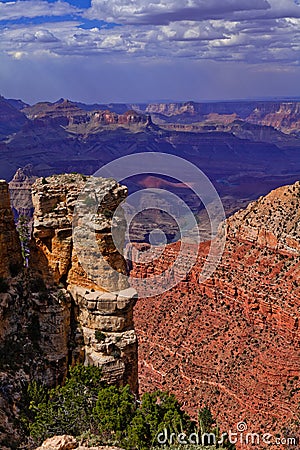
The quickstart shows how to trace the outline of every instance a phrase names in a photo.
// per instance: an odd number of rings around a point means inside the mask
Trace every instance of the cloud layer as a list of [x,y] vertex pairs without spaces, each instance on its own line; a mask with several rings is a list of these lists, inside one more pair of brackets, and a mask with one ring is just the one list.
[[[81,10],[64,1],[49,3],[44,0],[19,1],[6,3],[0,2],[0,16],[2,21],[19,19],[23,17],[32,18],[42,17],[39,23],[7,24],[0,29],[0,50],[18,58],[45,52],[54,56],[76,55],[121,54],[125,57],[133,55],[137,57],[209,59],[231,61],[244,61],[248,63],[285,62],[293,65],[299,63],[300,37],[300,6],[291,0],[221,0],[152,0],[149,4],[148,0],[93,0],[90,9]],[[116,23],[120,25],[112,28],[107,28],[102,26],[82,27],[86,18]],[[53,17],[60,17],[59,21],[53,21]]]
[[84,63],[77,64],[81,71],[85,65],[105,64],[127,64],[135,71],[138,64],[160,64],[167,63],[178,67],[184,63],[191,71],[195,63],[203,63],[202,68],[209,62],[221,64],[232,64],[233,69],[238,73],[237,67],[241,64],[254,67],[257,74],[293,73],[294,69],[300,66],[300,7],[296,0],[149,0],[92,0],[91,8],[78,8],[64,0],[51,1],[43,0],[18,0],[10,2],[0,1],[0,54],[19,62],[48,61],[84,58]]
[[138,0],[130,2],[126,0],[92,0],[92,7],[85,13],[87,17],[101,19],[111,22],[133,24],[166,25],[172,22],[188,21],[219,20],[223,19],[233,21],[255,20],[289,18],[300,18],[300,13],[299,2],[292,0],[185,0],[152,0],[150,3],[146,0]]
[[22,0],[24,1],[17,0],[19,1],[4,2],[0,2],[0,21],[9,20],[14,20],[22,18],[27,18],[44,17],[49,16],[56,17],[65,15],[78,13],[82,12],[77,8],[64,1],[58,1],[54,3],[49,3],[43,0]]

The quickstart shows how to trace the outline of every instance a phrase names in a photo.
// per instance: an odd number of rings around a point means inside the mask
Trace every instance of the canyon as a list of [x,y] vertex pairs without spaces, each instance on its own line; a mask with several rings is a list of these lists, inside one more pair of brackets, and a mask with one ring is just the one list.
[[299,131],[299,120],[300,104],[299,100],[256,100],[252,100],[202,103],[196,102],[189,102],[162,104],[151,104],[142,106],[140,110],[149,113],[162,122],[189,123],[215,121],[220,122],[232,122],[237,119],[250,123],[269,126],[288,133]]
[[[291,184],[299,179],[300,153],[300,141],[297,131],[299,120],[299,101],[253,101],[202,103],[191,102],[168,104],[102,104],[88,105],[63,99],[53,102],[42,102],[29,106],[17,100],[8,100],[1,97],[0,108],[1,125],[0,136],[0,176],[11,181],[19,168],[30,166],[31,176],[40,177],[54,174],[75,172],[91,175],[108,162],[120,157],[142,152],[160,152],[180,156],[196,164],[211,179],[230,214],[252,200],[283,184]],[[128,185],[129,192],[134,192],[144,180],[139,180]]]
[[[300,276],[300,199],[299,102],[233,102],[210,104],[182,103],[167,105],[84,105],[62,99],[55,103],[45,102],[32,106],[0,97],[0,151],[1,175],[9,181],[0,181],[0,444],[9,447],[22,439],[16,426],[24,385],[34,379],[52,387],[64,381],[69,365],[79,362],[101,366],[105,380],[122,385],[128,383],[134,393],[163,389],[174,393],[193,418],[205,404],[210,407],[222,430],[236,430],[237,423],[245,420],[249,431],[292,436],[299,434],[300,398],[299,364],[300,358],[299,320]],[[184,157],[198,166],[211,178],[221,197],[228,217],[226,222],[227,240],[221,262],[212,276],[203,283],[198,281],[211,244],[208,240],[189,250],[198,256],[196,264],[174,288],[158,296],[137,299],[136,290],[126,282],[128,267],[126,259],[115,247],[111,229],[113,212],[131,193],[142,187],[165,187],[188,196],[184,185],[148,174],[128,180],[128,188],[110,179],[94,179],[89,175],[114,158],[144,151],[164,152]],[[171,267],[180,251],[180,242],[168,244],[160,258],[146,264],[134,260],[130,266],[130,277],[148,279]],[[31,240],[17,233],[15,221],[24,216],[30,218]],[[150,245],[142,242],[139,235],[130,250],[148,251]],[[91,215],[79,215],[93,204],[95,197],[97,207]],[[81,223],[79,245],[74,240],[74,228]],[[88,239],[91,226],[94,231],[94,244]],[[29,258],[24,260],[24,246],[28,248]],[[104,203],[98,202],[102,192],[106,193]],[[94,246],[105,256],[100,260]],[[124,224],[121,218],[118,226],[123,230]],[[87,186],[86,197],[80,197]]]
[[[102,367],[104,379],[115,384],[129,383],[133,391],[141,393],[157,389],[168,390],[176,395],[187,412],[195,419],[198,410],[206,405],[210,407],[222,430],[236,430],[237,422],[246,421],[249,431],[294,436],[299,432],[300,381],[299,376],[300,346],[299,333],[300,263],[300,182],[279,188],[228,218],[226,222],[227,240],[221,262],[212,276],[202,284],[199,277],[211,245],[209,240],[190,250],[198,255],[196,264],[175,287],[158,296],[137,299],[133,282],[130,288],[121,276],[127,273],[126,261],[113,245],[111,233],[112,212],[126,198],[127,188],[110,179],[95,179],[78,174],[65,174],[36,179],[31,188],[34,211],[28,268],[23,266],[21,249],[11,208],[7,182],[2,181],[0,187],[0,209],[1,291],[0,295],[1,343],[1,422],[0,437],[2,444],[20,440],[13,419],[19,412],[20,393],[30,378],[51,386],[64,381],[69,363],[84,362]],[[107,273],[88,240],[83,245],[85,259],[74,241],[73,225],[82,219],[76,212],[76,205],[92,205],[78,194],[87,187],[87,193],[106,192],[105,203],[97,207],[93,223],[97,245],[114,271]],[[161,273],[173,264],[180,249],[180,241],[166,246],[162,255],[147,264],[133,260],[130,276],[145,279]],[[147,251],[149,244],[132,244],[142,251]],[[85,263],[93,269],[86,272]],[[140,351],[137,355],[137,337]]]
[[[200,275],[210,247],[210,242],[200,244],[197,263],[181,282],[175,287],[161,295],[139,299],[134,311],[135,328],[139,339],[139,380],[141,392],[157,389],[170,390],[179,398],[188,412],[195,417],[198,409],[206,406],[210,407],[222,430],[236,431],[238,422],[246,422],[249,432],[260,432],[283,436],[299,436],[300,381],[299,376],[300,347],[299,330],[300,270],[300,212],[300,182],[293,185],[279,188],[227,219],[227,242],[220,264],[212,276],[204,283],[200,283]],[[178,243],[167,246],[163,254],[151,263],[144,265],[138,261],[133,263],[132,276],[145,279],[160,274],[173,265],[180,249]],[[147,252],[147,245],[138,249]]]

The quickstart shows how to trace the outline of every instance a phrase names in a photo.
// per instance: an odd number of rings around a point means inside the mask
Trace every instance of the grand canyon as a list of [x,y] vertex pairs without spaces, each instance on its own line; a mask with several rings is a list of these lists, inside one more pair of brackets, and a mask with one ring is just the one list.
[[[245,422],[249,431],[270,433],[274,436],[298,438],[300,414],[300,382],[299,378],[300,220],[300,104],[298,100],[154,104],[84,104],[62,99],[54,103],[43,102],[32,105],[0,97],[0,174],[3,179],[0,185],[0,268],[1,422],[0,437],[3,448],[22,448],[22,437],[15,421],[20,411],[21,393],[23,384],[34,380],[53,386],[63,383],[70,366],[81,362],[102,367],[104,377],[110,384],[128,385],[137,396],[158,389],[174,393],[187,413],[196,421],[199,408],[209,407],[222,431],[235,430],[238,423]],[[210,178],[222,200],[227,218],[223,225],[227,235],[224,253],[214,273],[203,283],[199,276],[212,243],[206,236],[198,247],[190,249],[197,256],[195,264],[176,286],[159,295],[145,297],[123,281],[122,275],[130,274],[130,280],[149,279],[171,267],[180,249],[180,239],[172,239],[156,259],[147,263],[134,259],[128,264],[125,254],[146,253],[151,245],[139,228],[124,255],[116,248],[111,232],[113,212],[127,197],[142,188],[159,188],[169,190],[185,199],[200,222],[206,213],[199,199],[194,199],[183,184],[154,174],[149,166],[148,173],[118,183],[112,179],[101,179],[91,176],[103,165],[119,157],[143,152],[160,152],[182,157],[196,165]],[[97,212],[95,234],[98,248],[114,271],[105,271],[90,250],[84,253],[85,262],[81,260],[74,245],[74,210],[86,183],[95,179],[95,193],[108,192]],[[24,236],[19,222],[25,217],[29,228],[28,252],[24,262]],[[156,214],[139,222],[139,227],[160,224]],[[93,277],[85,271],[83,262],[93,266]]]

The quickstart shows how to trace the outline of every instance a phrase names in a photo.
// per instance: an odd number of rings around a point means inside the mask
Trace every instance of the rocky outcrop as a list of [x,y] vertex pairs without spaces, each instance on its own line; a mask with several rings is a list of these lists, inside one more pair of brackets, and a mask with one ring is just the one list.
[[[88,192],[104,194],[103,202],[99,204],[92,215],[95,220],[88,221],[87,216],[81,217],[85,222],[91,224],[99,251],[95,255],[89,249],[89,242],[84,241],[87,245],[87,252],[77,256],[73,239],[73,220],[81,221],[80,213],[74,220],[74,208],[80,192],[88,179],[82,175],[72,174],[51,177],[47,179],[38,179],[33,186],[33,202],[35,209],[29,268],[25,266],[11,208],[7,182],[0,180],[0,417],[0,447],[15,447],[22,439],[18,422],[23,391],[29,381],[36,380],[48,386],[56,386],[64,381],[70,364],[81,363],[97,365],[102,368],[103,378],[110,383],[121,385],[129,384],[133,392],[137,393],[137,341],[133,325],[133,307],[136,301],[135,291],[128,289],[125,276],[126,265],[123,257],[113,245],[111,234],[111,219],[113,211],[126,196],[126,188],[117,184],[114,180],[97,179],[94,190]],[[112,265],[115,270],[105,270],[96,263],[101,250],[104,255],[103,260]],[[92,271],[86,270],[91,263]],[[84,205],[89,209],[91,203]],[[121,220],[118,224],[121,231]],[[101,284],[102,280],[106,290]]]
[[24,388],[29,381],[35,379],[49,386],[53,386],[63,381],[67,373],[70,338],[70,323],[71,301],[70,296],[65,289],[59,289],[55,287],[47,289],[42,279],[33,275],[24,265],[19,238],[17,233],[11,208],[7,182],[1,181],[0,186],[0,333],[0,419],[1,423],[0,434],[0,448],[11,445],[13,449],[20,440],[20,430],[17,424],[20,410],[20,402]]
[[76,103],[63,99],[55,103],[48,103],[44,102],[28,107],[23,110],[24,112],[30,120],[44,120],[51,121],[51,123],[66,127],[69,131],[81,134],[93,133],[104,126],[115,125],[130,127],[136,125],[147,125],[149,120],[145,115],[132,110],[128,110],[122,114],[106,110],[87,111],[78,107]]
[[11,181],[9,183],[9,189],[11,201],[11,204],[15,218],[18,218],[19,216],[23,216],[29,219],[33,217],[33,206],[32,201],[31,188],[33,184],[38,177],[33,173],[33,165],[28,165],[18,169]]
[[76,104],[64,99],[60,99],[62,100],[55,103],[45,102],[40,102],[35,105],[24,108],[23,111],[30,120],[49,119],[58,124],[66,126],[72,119],[85,122],[88,115],[82,110],[76,106]]
[[[128,289],[125,275],[127,270],[124,258],[116,248],[112,237],[111,224],[113,212],[127,195],[127,189],[117,184],[114,180],[94,179],[77,174],[50,177],[37,180],[32,189],[34,209],[35,207],[30,268],[50,286],[61,285],[65,286],[71,296],[74,305],[73,328],[75,347],[72,357],[73,362],[79,360],[102,367],[104,378],[111,382],[124,384],[129,383],[133,391],[137,391],[137,344],[133,326],[133,309],[136,299],[135,291]],[[93,198],[104,194],[103,201],[93,209]],[[82,227],[73,229],[73,220]],[[77,234],[76,246],[74,242],[74,233]],[[73,213],[76,205],[79,212]],[[88,229],[92,226],[92,234]]]
[[8,183],[4,180],[0,180],[0,256],[1,254],[0,263],[0,277],[6,278],[11,277],[11,273],[15,271],[19,271],[23,263],[20,242],[16,230],[13,216],[10,204],[10,199],[8,187]]
[[[223,430],[236,430],[237,423],[245,421],[249,432],[260,432],[292,436],[297,434],[300,396],[299,368],[300,354],[299,320],[300,278],[299,266],[300,260],[300,236],[299,221],[300,199],[300,182],[278,189],[227,219],[228,237],[222,260],[212,277],[203,284],[199,284],[199,276],[209,248],[209,242],[201,244],[197,264],[180,284],[161,296],[138,300],[135,310],[135,326],[139,339],[139,376],[141,392],[161,388],[173,392],[183,403],[186,410],[195,416],[200,406],[209,405]],[[161,258],[146,266],[134,262],[132,275],[144,278],[160,273],[173,263],[179,250],[178,243],[167,247]]]
[[94,447],[78,445],[76,440],[74,437],[67,435],[60,436],[55,436],[46,440],[42,445],[42,446],[35,450],[88,450],[86,449],[93,450],[122,450],[117,447],[111,446],[100,446]]

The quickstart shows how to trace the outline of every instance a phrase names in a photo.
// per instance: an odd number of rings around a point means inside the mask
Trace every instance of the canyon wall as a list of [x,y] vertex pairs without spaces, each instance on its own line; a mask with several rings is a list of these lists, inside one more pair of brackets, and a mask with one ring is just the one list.
[[[195,417],[199,408],[208,404],[222,429],[236,431],[236,425],[242,421],[246,421],[249,431],[287,435],[299,434],[300,383],[299,378],[300,350],[299,321],[300,291],[300,182],[290,186],[280,188],[261,198],[227,220],[227,244],[221,262],[214,274],[204,284],[199,284],[199,276],[210,246],[209,242],[201,244],[197,263],[189,274],[174,288],[160,296],[138,300],[135,310],[135,328],[139,337],[139,379],[141,393],[159,388],[173,392],[183,403],[185,409]],[[167,246],[162,257],[147,266],[133,262],[132,276],[145,278],[160,273],[171,265],[179,251],[179,243]]]
[[8,189],[8,185],[5,180],[0,180],[0,256],[1,254],[0,263],[0,276],[5,278],[11,276],[11,272],[15,266],[16,270],[22,266],[22,261],[21,248],[14,222],[14,219],[10,204],[10,198]]
[[153,118],[159,122],[180,123],[192,123],[203,122],[218,124],[218,123],[227,124],[237,119],[241,119],[247,123],[268,126],[282,131],[286,133],[298,132],[300,123],[300,101],[273,101],[246,101],[218,102],[202,103],[194,102],[174,103],[150,104],[145,106],[141,106],[141,110],[153,115]]
[[[0,447],[13,446],[22,440],[21,427],[18,421],[23,391],[29,381],[36,380],[49,386],[54,386],[64,381],[70,364],[81,363],[97,365],[102,368],[103,380],[120,385],[129,384],[133,392],[137,393],[137,340],[133,325],[133,307],[136,301],[136,292],[129,288],[122,275],[127,273],[124,257],[115,248],[111,234],[111,221],[114,210],[127,195],[127,189],[113,180],[97,179],[94,184],[95,189],[89,188],[90,195],[104,194],[103,202],[96,207],[90,224],[95,232],[96,254],[84,235],[83,240],[84,253],[77,256],[73,239],[73,213],[80,192],[91,179],[77,174],[37,179],[32,188],[34,211],[32,240],[22,244],[30,247],[30,256],[27,266],[23,260],[20,242],[10,205],[8,185],[4,180],[0,182],[0,398]],[[104,256],[103,260],[111,264],[116,270],[111,271],[98,264],[100,249]],[[85,221],[87,217],[77,218]],[[90,205],[87,201],[87,211]]]
[[17,109],[10,104],[5,98],[0,95],[0,138],[9,134],[14,133],[18,131],[27,123],[27,119],[25,115]]

